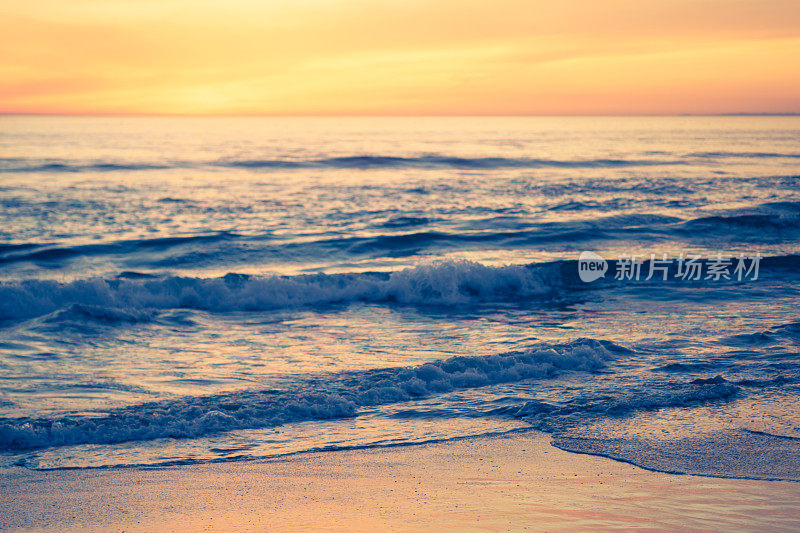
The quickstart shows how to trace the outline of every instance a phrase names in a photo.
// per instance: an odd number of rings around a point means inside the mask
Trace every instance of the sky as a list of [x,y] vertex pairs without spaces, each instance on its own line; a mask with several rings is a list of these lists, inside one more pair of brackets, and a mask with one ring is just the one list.
[[0,113],[139,114],[400,115],[635,114],[800,112],[800,0],[135,0],[0,0]]

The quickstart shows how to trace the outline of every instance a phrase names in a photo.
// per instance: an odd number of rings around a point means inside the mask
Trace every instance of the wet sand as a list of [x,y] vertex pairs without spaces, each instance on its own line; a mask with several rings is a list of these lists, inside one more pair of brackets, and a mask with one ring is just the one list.
[[551,447],[549,436],[533,432],[501,437],[476,438],[411,446],[310,453],[269,460],[144,469],[73,470],[38,472],[18,468],[6,469],[0,479],[0,528],[13,530],[90,531],[294,531],[319,530],[349,531],[512,530],[602,530],[614,528],[787,531],[800,530],[800,483],[713,478],[652,472],[605,458],[570,453]]

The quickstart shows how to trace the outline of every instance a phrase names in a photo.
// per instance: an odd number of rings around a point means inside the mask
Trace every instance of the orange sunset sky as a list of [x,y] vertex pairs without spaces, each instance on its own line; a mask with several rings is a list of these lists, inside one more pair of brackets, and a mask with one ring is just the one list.
[[800,0],[294,0],[0,0],[0,113],[237,114],[637,114],[757,112],[800,112]]

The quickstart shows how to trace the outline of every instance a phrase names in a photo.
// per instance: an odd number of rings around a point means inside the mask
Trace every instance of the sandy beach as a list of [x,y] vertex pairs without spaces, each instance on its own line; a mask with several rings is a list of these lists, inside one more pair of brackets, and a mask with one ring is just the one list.
[[282,532],[647,531],[800,532],[800,0],[493,1],[254,1],[8,0],[0,23],[0,532]]
[[549,436],[535,432],[488,438],[484,437],[412,446],[301,454],[274,460],[146,469],[74,470],[39,472],[17,469],[5,471],[0,482],[0,526],[5,530],[85,531],[295,531],[318,530],[346,531],[505,530],[603,530],[608,529],[793,531],[800,527],[800,483],[711,478],[658,473],[599,457],[567,453],[549,445]]

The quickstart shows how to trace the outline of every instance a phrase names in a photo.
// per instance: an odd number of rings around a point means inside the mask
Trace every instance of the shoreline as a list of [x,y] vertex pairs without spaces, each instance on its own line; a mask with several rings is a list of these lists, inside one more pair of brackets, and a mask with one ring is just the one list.
[[552,446],[548,435],[534,431],[401,446],[311,452],[269,459],[149,468],[32,471],[19,467],[5,469],[0,479],[0,529],[50,531],[141,531],[164,530],[199,531],[313,530],[356,531],[395,530],[413,531],[438,530],[604,529],[646,527],[670,531],[683,528],[791,531],[800,528],[800,485],[796,482],[707,477],[656,472],[604,457],[568,452]]

